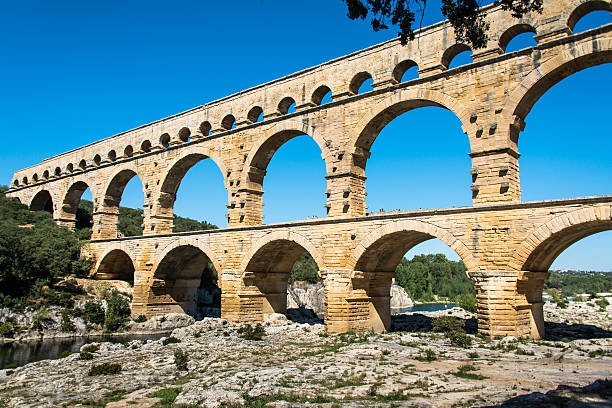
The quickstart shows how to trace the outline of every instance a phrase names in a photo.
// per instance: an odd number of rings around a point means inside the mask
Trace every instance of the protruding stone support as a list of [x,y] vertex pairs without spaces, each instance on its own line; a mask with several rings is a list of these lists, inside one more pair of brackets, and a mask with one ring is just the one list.
[[378,332],[384,332],[389,330],[391,326],[390,307],[390,286],[395,275],[395,271],[387,272],[371,272],[353,271],[351,277],[352,291],[347,298],[349,306],[349,330],[356,332],[363,332],[371,330]]
[[238,190],[238,195],[229,202],[228,207],[228,226],[252,226],[261,225],[263,220],[263,204],[262,197],[264,192],[259,189],[252,189],[246,188]]
[[144,315],[150,317],[155,314],[149,310],[147,302],[149,289],[150,275],[149,271],[134,271],[134,281],[132,303],[132,316]]
[[510,148],[478,151],[469,154],[472,159],[472,167],[470,172],[472,180],[471,188],[474,205],[488,204],[502,202],[519,202],[521,193],[518,161],[519,153]]
[[479,333],[490,337],[509,336],[539,338],[544,337],[544,324],[542,308],[543,304],[541,295],[544,281],[548,277],[548,273],[542,272],[492,271],[479,271],[468,273],[474,282],[477,293],[477,301],[479,328]]
[[364,216],[366,212],[365,197],[365,183],[366,177],[350,172],[346,173],[327,175],[327,189],[325,193],[327,197],[327,201],[326,205],[327,211],[327,216],[331,217],[338,216]]

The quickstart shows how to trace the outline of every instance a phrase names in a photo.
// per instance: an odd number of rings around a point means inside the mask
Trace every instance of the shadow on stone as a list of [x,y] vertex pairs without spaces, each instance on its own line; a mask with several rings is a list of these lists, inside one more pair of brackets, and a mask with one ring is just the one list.
[[486,406],[487,408],[500,407],[508,408],[521,407],[528,407],[551,408],[556,407],[579,408],[600,408],[612,406],[612,381],[599,379],[590,384],[583,387],[577,387],[560,385],[554,390],[549,391],[545,393],[535,392],[515,397],[508,400],[499,405],[491,406]]
[[583,324],[573,324],[549,322],[545,322],[545,340],[558,340],[565,339],[574,340],[600,338],[608,338],[612,337],[612,332],[593,325]]
[[301,306],[297,308],[288,308],[286,313],[288,320],[301,324],[306,323],[312,325],[320,324],[324,324],[324,320],[318,317],[314,310]]
[[[433,332],[433,322],[434,318],[418,313],[412,313],[410,314],[400,314],[391,316],[391,332],[396,332],[400,331],[409,332]],[[469,334],[476,334],[478,329],[477,324],[477,319],[474,318],[470,319],[459,319],[465,322],[464,330]]]

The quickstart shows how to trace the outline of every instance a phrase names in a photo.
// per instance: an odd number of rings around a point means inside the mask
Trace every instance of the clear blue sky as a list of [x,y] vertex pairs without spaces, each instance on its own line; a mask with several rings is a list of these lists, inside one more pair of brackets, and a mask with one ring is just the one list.
[[[5,3],[0,17],[2,98],[0,108],[4,145],[0,152],[0,169],[7,185],[14,171],[40,162],[45,158],[137,126],[161,118],[394,37],[394,30],[373,33],[367,23],[349,21],[342,0],[314,0],[306,2],[263,0],[224,2],[197,1],[187,2],[150,1],[108,2],[60,1],[26,1]],[[523,201],[612,193],[611,127],[609,123],[612,64],[583,71],[557,84],[536,105],[528,117],[519,143]],[[454,114],[438,108],[424,108],[402,115],[385,128],[375,143],[366,169],[369,210],[411,209],[470,205],[468,142]],[[272,159],[264,184],[265,222],[269,223],[324,215],[324,167],[317,145],[304,135],[285,144]],[[206,159],[191,170],[181,186],[175,208],[177,214],[226,226],[224,217],[227,197],[220,172]],[[612,231],[585,239],[563,253],[552,267],[612,270]],[[122,206],[142,207],[142,185],[135,177],[125,191]],[[432,251],[457,257],[438,240],[415,247],[409,254]],[[594,13],[579,23],[578,30],[612,21],[609,13]],[[423,25],[442,19],[437,2],[429,2]],[[512,46],[529,45],[528,38]],[[290,181],[297,179],[303,182],[298,187]]]

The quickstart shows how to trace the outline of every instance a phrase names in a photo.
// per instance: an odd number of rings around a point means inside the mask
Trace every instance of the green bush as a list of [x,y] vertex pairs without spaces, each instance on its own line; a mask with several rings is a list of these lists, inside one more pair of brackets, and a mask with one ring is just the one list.
[[437,360],[437,356],[434,350],[426,349],[421,351],[421,355],[417,356],[415,360],[431,362]]
[[115,374],[120,373],[122,369],[121,365],[116,363],[103,363],[99,365],[93,365],[88,372],[89,377],[90,376],[104,375]]
[[105,314],[103,309],[100,304],[92,301],[89,301],[84,304],[83,311],[84,316],[87,322],[94,324],[100,325],[104,323],[105,318]]
[[58,354],[58,359],[61,359],[69,356],[73,353],[69,350],[64,350]]
[[93,360],[94,356],[93,354],[89,352],[81,351],[79,355],[79,360]]
[[94,344],[89,344],[82,348],[82,352],[93,353],[97,352],[99,350],[99,346]]
[[70,313],[69,309],[64,309],[61,314],[61,331],[64,332],[73,332],[77,329],[76,328],[70,317]]
[[476,296],[472,293],[467,293],[457,297],[456,300],[457,305],[463,309],[471,313],[477,313],[477,305]]
[[265,329],[260,323],[256,323],[258,324],[254,327],[249,324],[247,324],[241,327],[237,331],[241,338],[248,340],[261,341],[265,333]]
[[104,330],[107,332],[114,332],[123,329],[127,323],[131,313],[130,306],[128,299],[115,290],[113,290],[111,294],[110,298],[107,302],[107,308],[104,326]]
[[602,297],[602,298],[596,301],[595,303],[600,307],[601,311],[605,311],[606,308],[609,304],[608,300],[604,297]]
[[171,336],[166,338],[162,341],[163,346],[164,345],[180,343],[182,341],[179,339]]
[[5,337],[13,337],[15,332],[15,329],[12,323],[12,322],[7,321],[5,322],[0,323],[0,336]]
[[176,349],[174,352],[174,358],[175,364],[176,366],[179,371],[188,371],[187,365],[188,357],[187,353],[184,352],[180,349]]
[[465,348],[471,346],[473,340],[465,333],[464,328],[465,322],[461,319],[450,316],[445,316],[433,320],[433,327],[435,331],[443,332],[452,345]]
[[147,320],[146,316],[144,315],[139,315],[133,319],[135,321],[133,322],[139,323],[146,322]]
[[169,388],[165,389],[159,390],[151,394],[150,396],[155,398],[159,398],[162,400],[158,404],[163,407],[171,407],[173,403],[181,391],[181,388]]

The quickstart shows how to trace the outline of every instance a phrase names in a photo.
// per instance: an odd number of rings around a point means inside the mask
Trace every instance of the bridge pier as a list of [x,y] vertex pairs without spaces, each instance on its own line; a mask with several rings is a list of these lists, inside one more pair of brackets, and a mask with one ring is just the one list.
[[524,337],[529,337],[537,339],[544,337],[544,325],[542,291],[544,282],[549,275],[549,272],[505,271],[478,271],[469,273],[470,277],[474,282],[477,293],[477,303],[478,329],[479,333],[491,337],[509,336]]

